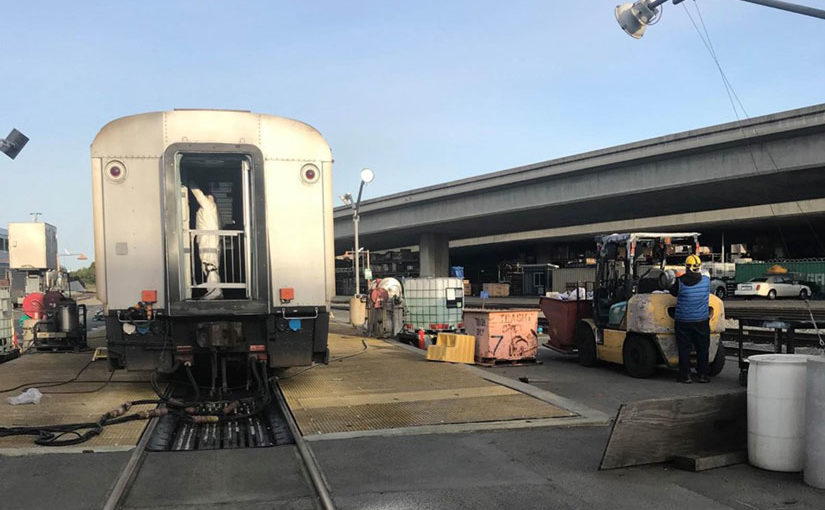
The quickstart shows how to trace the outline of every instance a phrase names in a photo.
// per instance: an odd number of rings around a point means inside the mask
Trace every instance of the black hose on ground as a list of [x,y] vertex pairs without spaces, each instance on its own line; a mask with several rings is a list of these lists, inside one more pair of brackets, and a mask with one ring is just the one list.
[[38,387],[43,388],[54,387],[69,384],[76,381],[95,360],[89,360],[77,373],[74,377],[65,381],[56,382],[54,381],[43,381],[26,383],[10,388],[0,389],[0,393],[12,392],[24,388]]
[[[43,446],[67,446],[76,445],[87,441],[100,434],[106,426],[137,420],[144,419],[167,413],[166,408],[157,408],[153,410],[126,415],[125,412],[136,405],[160,404],[160,400],[147,399],[124,403],[118,408],[103,415],[95,422],[88,422],[52,425],[16,427],[0,427],[0,437],[23,435],[37,436],[34,440],[35,444]],[[75,436],[69,439],[62,439],[67,435]]]
[[193,375],[191,369],[190,365],[186,364],[184,365],[185,371],[195,393],[193,401],[196,402],[200,402],[200,390],[199,386],[195,380]]

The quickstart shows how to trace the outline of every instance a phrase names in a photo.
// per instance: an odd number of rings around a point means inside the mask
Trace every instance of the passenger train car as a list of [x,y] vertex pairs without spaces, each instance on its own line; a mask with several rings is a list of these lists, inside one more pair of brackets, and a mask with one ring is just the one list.
[[110,122],[98,133],[91,146],[97,296],[104,303],[109,360],[112,368],[172,370],[175,366],[232,361],[264,360],[274,369],[328,361],[329,302],[334,291],[331,150],[318,131],[306,124],[285,118],[242,111],[208,110],[176,110],[127,116]]

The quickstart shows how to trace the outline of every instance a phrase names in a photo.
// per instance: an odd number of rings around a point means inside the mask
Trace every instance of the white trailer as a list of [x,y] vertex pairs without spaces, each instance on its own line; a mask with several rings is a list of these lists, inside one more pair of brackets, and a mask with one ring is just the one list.
[[99,132],[91,146],[97,294],[105,309],[110,363],[115,367],[171,369],[180,363],[191,364],[205,355],[244,362],[250,357],[268,361],[272,369],[328,360],[327,339],[330,303],[334,291],[331,150],[320,134],[313,127],[294,120],[244,111],[206,110],[176,110],[129,116],[112,121]]

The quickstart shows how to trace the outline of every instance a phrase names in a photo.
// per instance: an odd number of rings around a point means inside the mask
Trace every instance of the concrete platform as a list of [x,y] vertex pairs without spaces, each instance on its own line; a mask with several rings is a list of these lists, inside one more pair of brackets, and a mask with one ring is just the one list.
[[279,446],[271,448],[149,453],[123,505],[124,509],[156,509],[269,508],[310,509],[316,508],[314,495],[304,475],[295,446]]
[[[552,426],[481,431],[340,438],[328,433],[310,437],[330,439],[310,442],[328,483],[337,508],[456,509],[534,508],[635,510],[640,509],[822,509],[825,492],[805,486],[800,473],[775,473],[740,465],[697,473],[685,472],[663,464],[607,471],[597,471],[610,429],[606,426]],[[247,508],[312,508],[312,503],[290,447],[268,449],[150,454],[125,504],[125,508],[206,509]],[[682,385],[674,383],[675,373],[663,369],[646,381],[628,377],[619,366],[581,367],[575,361],[542,348],[539,352],[542,365],[493,368],[464,368],[540,395],[554,394],[560,407],[580,405],[612,416],[622,403],[657,397],[712,394],[738,388],[736,367],[732,363],[708,385]],[[3,510],[57,508],[67,510],[100,508],[119,471],[128,458],[127,452],[51,456],[33,455],[5,458],[0,461],[0,490]],[[293,379],[325,369],[319,366]],[[341,366],[361,356],[338,361]],[[516,380],[526,376],[529,385]],[[555,423],[576,418],[552,419]],[[354,344],[348,352],[360,350]],[[409,354],[423,358],[423,352]],[[366,394],[376,389],[364,387]],[[345,331],[339,324],[334,330]]]
[[[35,386],[44,394],[40,403],[14,406],[8,404],[5,398],[18,395],[23,389],[0,393],[0,426],[25,426],[96,421],[103,414],[127,401],[156,398],[150,384],[148,372],[116,372],[109,383],[103,386],[110,374],[105,360],[91,362],[92,351],[66,353],[32,353],[0,365],[0,391],[23,384],[41,383]],[[109,426],[98,436],[81,445],[65,447],[45,447],[34,444],[32,436],[16,436],[0,438],[0,455],[17,455],[35,453],[64,453],[78,451],[90,451],[101,452],[131,449],[135,446],[146,424],[143,420]],[[88,364],[76,382],[52,387],[42,383],[59,383],[74,377]],[[135,410],[151,408],[155,406],[134,407]]]
[[453,432],[500,428],[606,423],[608,417],[602,413],[574,404],[548,392],[538,392],[526,385],[522,388],[509,381],[501,381],[476,368],[458,364],[425,361],[422,350],[410,349],[395,342],[331,333],[329,341],[332,360],[328,366],[318,366],[312,370],[294,369],[286,372],[281,381],[281,386],[302,433],[308,440],[366,436]]

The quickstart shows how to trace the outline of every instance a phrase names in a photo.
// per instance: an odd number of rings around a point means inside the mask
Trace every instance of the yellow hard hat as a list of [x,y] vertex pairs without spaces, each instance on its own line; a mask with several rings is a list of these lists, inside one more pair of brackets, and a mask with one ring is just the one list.
[[686,269],[693,272],[699,272],[701,268],[702,262],[698,255],[693,254],[688,256],[685,262]]

